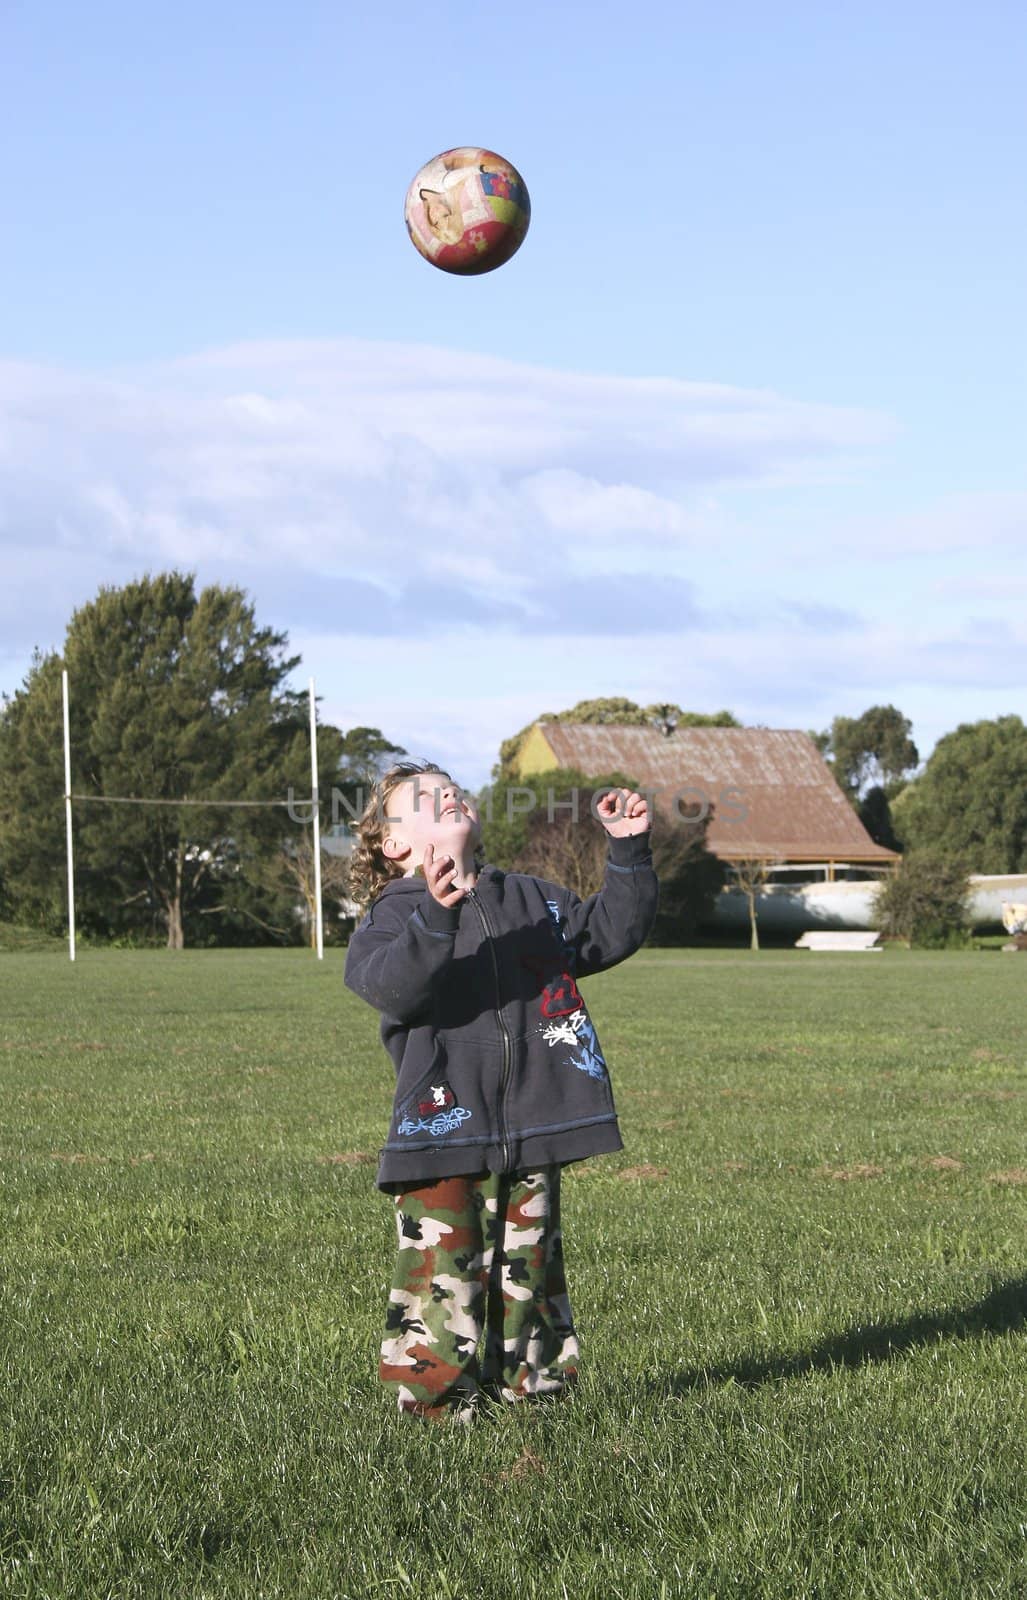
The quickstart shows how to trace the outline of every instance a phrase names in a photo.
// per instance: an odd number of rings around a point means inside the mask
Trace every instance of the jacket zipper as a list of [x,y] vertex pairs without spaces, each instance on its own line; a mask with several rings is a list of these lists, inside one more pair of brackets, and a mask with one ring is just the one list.
[[508,1171],[510,1162],[510,1151],[507,1133],[505,1106],[512,1056],[512,1043],[502,1011],[498,964],[495,949],[493,928],[487,912],[475,889],[470,888],[467,896],[473,901],[485,933],[492,963],[496,996],[496,1014],[503,1046],[503,1062],[499,1088],[498,1117],[503,1169]]

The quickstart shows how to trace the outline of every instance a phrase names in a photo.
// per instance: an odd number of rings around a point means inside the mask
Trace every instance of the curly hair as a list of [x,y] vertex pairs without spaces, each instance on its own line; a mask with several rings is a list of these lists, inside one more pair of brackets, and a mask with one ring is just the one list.
[[349,892],[362,911],[366,910],[390,880],[406,875],[401,864],[388,860],[382,849],[388,817],[388,801],[395,789],[403,782],[426,773],[437,773],[450,784],[456,781],[438,764],[427,761],[408,760],[397,763],[388,769],[373,786],[367,803],[356,824],[357,841],[350,861],[349,874]]

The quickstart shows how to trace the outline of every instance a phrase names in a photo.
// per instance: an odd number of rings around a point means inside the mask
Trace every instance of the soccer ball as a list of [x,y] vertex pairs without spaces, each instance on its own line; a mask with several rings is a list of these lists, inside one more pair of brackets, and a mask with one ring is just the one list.
[[530,220],[530,202],[525,182],[513,165],[494,152],[473,147],[457,147],[437,156],[418,171],[407,191],[404,214],[410,238],[421,255],[434,266],[457,275],[474,275],[491,271],[508,261],[523,241]]

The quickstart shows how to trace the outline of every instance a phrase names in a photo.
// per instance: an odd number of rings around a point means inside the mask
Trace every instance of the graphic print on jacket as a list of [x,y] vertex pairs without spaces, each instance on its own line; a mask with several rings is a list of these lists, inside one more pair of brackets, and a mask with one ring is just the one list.
[[[418,1092],[415,1107],[409,1108],[396,1125],[399,1136],[406,1138],[423,1131],[435,1138],[455,1132],[474,1115],[471,1110],[458,1104],[453,1090],[446,1080],[428,1084],[427,1089]],[[416,1119],[411,1113],[412,1108],[416,1110]]]
[[[569,1016],[583,1007],[584,1002],[572,974],[561,965],[559,954],[546,960],[536,957],[524,957],[521,962],[542,981],[541,1004],[542,1015],[548,1019]],[[557,969],[554,975],[554,961]]]
[[[542,1037],[550,1048],[559,1045],[581,1048],[568,1057],[572,1065],[597,1080],[606,1076],[606,1063],[599,1046],[597,1036],[572,972],[563,968],[556,977],[544,983],[540,1010],[549,1023],[541,1029]],[[567,945],[558,901],[546,900],[547,909],[563,944],[568,967],[573,964],[574,952]]]

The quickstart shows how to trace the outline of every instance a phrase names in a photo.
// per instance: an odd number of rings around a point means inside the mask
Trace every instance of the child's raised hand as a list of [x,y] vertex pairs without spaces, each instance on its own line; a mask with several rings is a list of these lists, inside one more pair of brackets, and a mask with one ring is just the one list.
[[457,865],[452,856],[443,853],[436,859],[433,845],[429,844],[425,851],[423,862],[423,872],[430,893],[438,903],[448,908],[452,908],[461,902],[466,895],[466,889],[454,887],[452,881],[457,871]]
[[651,827],[650,809],[647,800],[637,792],[616,789],[607,791],[596,804],[596,814],[608,834],[614,837],[632,836],[644,833]]

